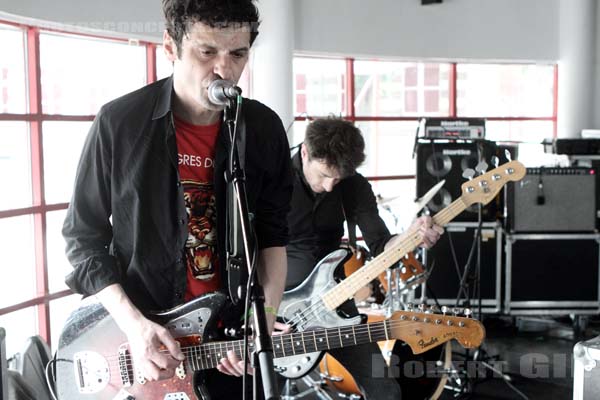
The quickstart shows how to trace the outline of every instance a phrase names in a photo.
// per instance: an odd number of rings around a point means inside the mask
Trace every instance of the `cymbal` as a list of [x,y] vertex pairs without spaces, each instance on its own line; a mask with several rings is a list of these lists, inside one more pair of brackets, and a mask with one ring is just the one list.
[[376,201],[378,205],[384,205],[392,203],[398,200],[404,196],[400,195],[388,197],[385,197],[385,198],[378,194],[377,196],[376,194]]
[[[437,193],[441,189],[445,182],[445,180],[442,180],[435,185],[424,195],[420,198],[416,199],[414,203],[414,210],[413,214],[415,215],[425,207]],[[376,197],[377,204],[381,206],[390,205],[400,200],[405,196],[401,195],[393,196],[383,198],[385,197],[378,195]]]
[[414,214],[418,214],[431,200],[443,186],[446,180],[442,180],[428,190],[422,197],[416,200],[414,205],[415,209],[414,210]]

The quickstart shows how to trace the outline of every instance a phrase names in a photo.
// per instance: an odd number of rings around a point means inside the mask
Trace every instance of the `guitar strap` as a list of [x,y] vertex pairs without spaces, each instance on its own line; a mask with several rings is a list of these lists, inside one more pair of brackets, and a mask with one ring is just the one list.
[[347,224],[348,234],[348,241],[350,246],[355,250],[357,249],[357,243],[356,228],[357,224],[355,215],[351,214],[346,211],[347,209],[345,192],[342,190],[341,195],[342,193],[342,200],[341,205],[343,214]]

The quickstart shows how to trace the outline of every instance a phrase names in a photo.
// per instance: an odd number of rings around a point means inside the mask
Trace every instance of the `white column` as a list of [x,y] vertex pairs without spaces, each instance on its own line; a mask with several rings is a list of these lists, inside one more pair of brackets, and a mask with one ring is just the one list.
[[[257,4],[259,8],[261,20],[258,37],[253,47],[253,56],[251,70],[252,97],[272,108],[280,117],[286,129],[293,121],[293,65],[294,31],[293,0],[260,0]],[[288,137],[291,141],[291,129]]]
[[593,127],[594,120],[593,109],[595,83],[595,72],[596,0],[560,0],[559,7],[560,34],[559,45],[558,114],[558,137],[579,137],[582,129]]

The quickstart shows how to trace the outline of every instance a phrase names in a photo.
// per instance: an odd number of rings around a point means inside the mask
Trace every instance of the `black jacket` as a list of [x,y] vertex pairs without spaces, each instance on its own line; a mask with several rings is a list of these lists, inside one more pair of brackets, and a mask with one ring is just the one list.
[[[65,281],[77,293],[91,295],[114,283],[120,283],[134,303],[143,310],[169,308],[182,302],[186,287],[186,268],[183,249],[188,234],[187,217],[184,205],[183,188],[179,179],[177,150],[171,103],[173,78],[167,78],[130,93],[103,106],[94,121],[86,141],[78,168],[74,192],[63,228],[63,234],[67,243],[67,256],[75,268]],[[254,215],[259,248],[285,246],[289,240],[286,220],[292,188],[288,143],[281,121],[273,111],[258,102],[245,99],[242,105],[246,128],[246,180],[249,208]],[[217,206],[218,251],[221,259],[225,260],[225,189],[224,174],[230,138],[223,124],[217,144],[214,181]],[[225,262],[221,262],[222,276],[226,281]]]
[[304,179],[300,151],[292,157],[294,181],[291,209],[288,215],[288,223],[290,231],[290,241],[287,248],[288,270],[286,285],[288,289],[296,286],[308,276],[319,260],[339,247],[344,233],[344,219],[353,219],[359,227],[370,252],[375,256],[382,252],[391,235],[384,222],[379,216],[375,197],[370,184],[363,176],[357,173],[342,180],[328,193],[314,194]]

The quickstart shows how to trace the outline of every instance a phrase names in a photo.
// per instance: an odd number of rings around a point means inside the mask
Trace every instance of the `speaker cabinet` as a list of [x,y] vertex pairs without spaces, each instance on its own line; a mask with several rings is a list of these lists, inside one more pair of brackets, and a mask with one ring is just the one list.
[[576,313],[595,313],[599,311],[600,287],[599,274],[600,258],[599,247],[600,235],[596,234],[512,234],[506,236],[506,264],[505,311],[511,314],[553,314]]
[[[483,141],[448,142],[431,140],[419,142],[417,147],[416,172],[416,190],[418,198],[423,196],[430,188],[443,179],[447,180],[442,188],[428,204],[428,208],[435,214],[447,206],[454,200],[461,196],[461,185],[466,181],[462,176],[464,170],[468,168],[474,169],[481,159],[490,165],[489,169],[493,168],[490,158],[496,154],[496,147],[493,142]],[[483,221],[494,221],[500,216],[503,209],[503,196],[499,195],[487,205],[483,207],[482,216]],[[454,219],[454,221],[471,222],[476,222],[478,218],[478,205],[474,204],[469,207]]]
[[540,232],[544,233],[561,232],[590,232],[596,230],[596,176],[592,169],[579,167],[568,168],[528,168],[526,176],[520,181],[509,184],[508,195],[508,211],[509,229],[513,232]]
[[[446,232],[434,247],[425,251],[424,262],[430,274],[425,286],[429,298],[436,297],[441,305],[454,306],[458,295],[462,276],[464,270],[471,248],[474,244],[474,237],[478,223],[449,223],[446,227]],[[481,234],[480,276],[479,280],[483,311],[496,313],[501,311],[501,280],[502,250],[502,230],[499,223],[483,223]],[[469,272],[473,278],[476,274],[477,268],[475,247]],[[478,306],[478,297],[470,299],[472,308]],[[470,290],[472,293],[476,282],[469,279]],[[456,256],[457,265],[455,265],[453,251]],[[466,295],[462,295],[460,299],[464,299]]]

